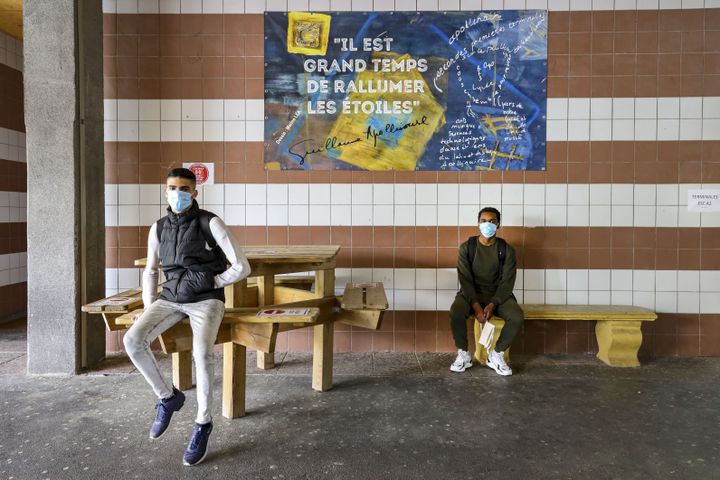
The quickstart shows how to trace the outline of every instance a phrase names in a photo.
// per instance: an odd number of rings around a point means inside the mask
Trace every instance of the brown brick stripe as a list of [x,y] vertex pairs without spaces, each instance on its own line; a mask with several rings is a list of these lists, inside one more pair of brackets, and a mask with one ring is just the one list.
[[309,171],[265,171],[263,161],[263,143],[256,142],[105,142],[105,183],[110,184],[162,183],[170,169],[186,162],[213,162],[215,166],[215,182],[220,183],[548,183],[633,183],[644,184],[667,183],[720,183],[720,141],[666,141],[654,142],[632,141],[572,141],[568,142],[547,142],[547,171],[437,172],[391,172]]
[[[24,121],[23,73],[0,63],[0,127],[17,131],[25,132]],[[22,283],[0,286],[0,318],[8,317],[26,311],[27,297],[27,282]],[[0,159],[0,191],[13,192],[26,192],[27,186],[26,163]],[[27,251],[26,228],[26,223],[0,223],[0,255]]]
[[263,16],[258,14],[220,15],[109,15],[104,15],[105,98],[263,98]]
[[[548,53],[548,97],[710,96],[720,93],[720,9],[692,9],[688,10],[653,10],[549,12]],[[258,14],[139,15],[125,14],[106,14],[104,18],[105,98],[263,98],[263,16]]]
[[[517,249],[519,268],[538,269],[601,269],[720,270],[720,228],[682,228],[600,227],[547,227],[541,228],[503,227],[500,234]],[[478,230],[473,227],[317,227],[230,227],[241,245],[336,244],[343,246],[338,258],[338,266],[344,268],[456,268],[458,245]],[[145,257],[148,227],[106,227],[106,266],[112,268],[132,268],[134,259]]]
[[27,251],[27,241],[26,237],[27,225],[26,223],[0,223],[0,254],[6,254],[23,252]]
[[27,167],[26,163],[0,159],[0,186],[0,191],[21,192],[27,192]]
[[23,73],[4,64],[0,64],[0,127],[20,131],[25,131],[24,123],[23,96]]
[[562,97],[705,96],[717,95],[720,90],[718,82],[720,71],[720,9],[696,9],[692,10],[659,10],[575,12],[551,12],[549,20],[548,57],[548,97]]
[[0,319],[26,310],[27,306],[27,282],[22,282],[22,283],[0,286]]

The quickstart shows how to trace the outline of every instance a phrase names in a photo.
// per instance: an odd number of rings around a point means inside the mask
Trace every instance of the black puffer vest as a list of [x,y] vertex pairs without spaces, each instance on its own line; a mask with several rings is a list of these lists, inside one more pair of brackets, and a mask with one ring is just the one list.
[[166,278],[160,298],[168,301],[180,303],[192,303],[210,299],[225,301],[224,289],[214,289],[214,276],[226,270],[225,257],[217,254],[215,250],[206,248],[206,240],[200,224],[200,216],[207,215],[214,217],[213,213],[200,209],[197,203],[194,199],[192,206],[186,211],[177,215],[168,207],[168,216],[164,219],[160,235],[159,254],[164,274]]

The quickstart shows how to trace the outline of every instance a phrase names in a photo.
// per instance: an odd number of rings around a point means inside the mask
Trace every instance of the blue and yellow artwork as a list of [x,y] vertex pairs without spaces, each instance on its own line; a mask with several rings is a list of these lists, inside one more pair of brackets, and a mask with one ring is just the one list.
[[547,12],[542,10],[504,11],[465,12],[269,12],[265,14],[265,166],[271,170],[398,170],[463,171],[490,170],[544,170],[546,161]]

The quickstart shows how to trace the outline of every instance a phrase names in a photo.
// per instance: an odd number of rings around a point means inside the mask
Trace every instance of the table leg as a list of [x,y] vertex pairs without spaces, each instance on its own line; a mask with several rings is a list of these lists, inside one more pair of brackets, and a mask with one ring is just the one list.
[[224,290],[226,300],[225,303],[226,308],[235,308],[247,306],[250,302],[250,298],[248,298],[248,290],[247,279],[244,279],[231,285],[226,286]]
[[274,352],[266,353],[261,351],[257,351],[257,359],[256,357],[257,364],[257,368],[265,370],[274,368],[275,364],[274,359]]
[[172,361],[173,383],[178,390],[186,390],[192,388],[192,351],[183,351],[181,352],[176,352],[171,354]]
[[246,372],[246,347],[242,345],[231,342],[223,343],[223,384],[222,413],[224,417],[231,419],[241,417],[245,415]]
[[333,340],[334,324],[330,322],[314,326],[313,331],[314,338],[313,343],[313,366],[312,389],[319,391],[324,391],[329,390],[332,386],[333,346]]
[[274,275],[270,274],[258,277],[259,299],[260,306],[272,305],[274,302]]
[[315,293],[318,298],[333,296],[335,295],[334,288],[335,290],[335,273],[334,269],[329,269],[327,270],[318,270],[315,274]]
[[[271,305],[275,302],[274,297],[274,275],[270,274],[271,275],[265,275],[258,278],[259,298],[259,302],[261,306]],[[274,352],[265,353],[261,351],[257,351],[257,368],[265,370],[271,369],[275,367],[274,356]]]

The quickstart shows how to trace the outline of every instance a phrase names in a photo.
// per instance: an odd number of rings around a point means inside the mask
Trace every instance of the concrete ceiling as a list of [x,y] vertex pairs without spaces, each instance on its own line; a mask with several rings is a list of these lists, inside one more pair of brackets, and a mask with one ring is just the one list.
[[17,39],[22,40],[22,27],[23,23],[22,14],[22,0],[0,0],[0,31],[4,32]]

